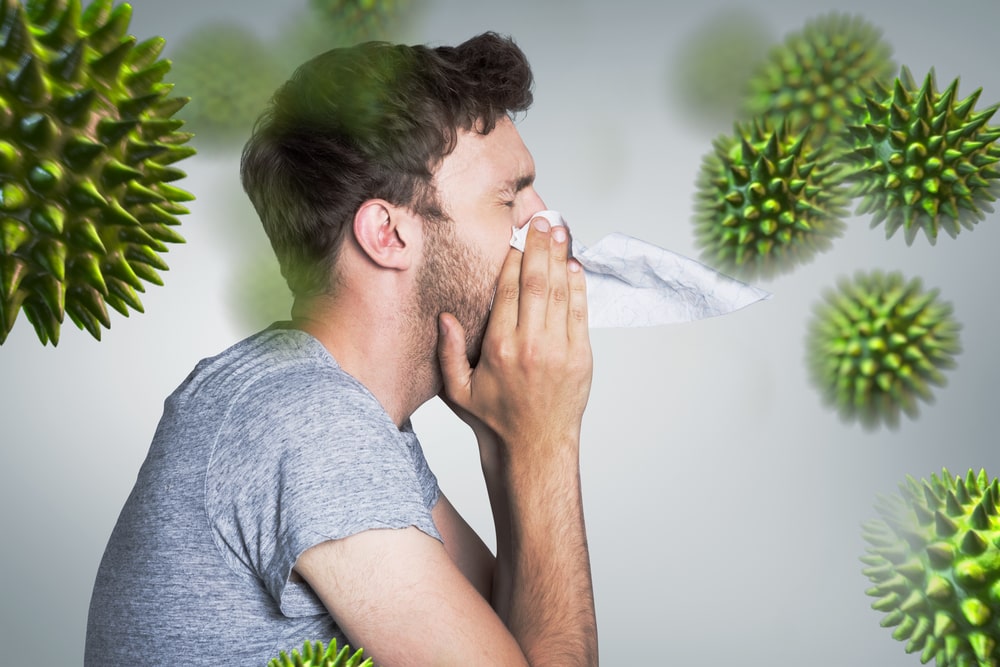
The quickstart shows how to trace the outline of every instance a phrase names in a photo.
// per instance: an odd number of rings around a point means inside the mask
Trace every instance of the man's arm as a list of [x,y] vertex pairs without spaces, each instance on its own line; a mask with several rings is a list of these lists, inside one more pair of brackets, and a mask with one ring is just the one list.
[[590,388],[591,362],[583,272],[567,264],[568,241],[562,232],[550,233],[547,224],[529,233],[523,257],[512,249],[503,267],[479,365],[473,369],[465,356],[464,331],[451,315],[442,315],[441,357],[447,401],[494,434],[480,441],[483,468],[498,528],[498,555],[489,601],[483,597],[483,568],[462,556],[454,559],[447,546],[414,528],[370,531],[315,546],[302,555],[295,567],[323,601],[352,644],[365,649],[381,665],[574,666],[597,664],[597,632],[579,480],[579,429]]
[[582,415],[589,395],[592,369],[584,278],[580,266],[568,258],[568,235],[563,227],[548,229],[547,220],[532,221],[521,263],[509,255],[500,277],[479,364],[471,369],[464,355],[464,334],[453,317],[443,316],[441,354],[446,399],[477,433],[484,473],[497,527],[498,552],[493,603],[532,665],[596,665],[598,660],[596,622],[579,475],[579,450]]

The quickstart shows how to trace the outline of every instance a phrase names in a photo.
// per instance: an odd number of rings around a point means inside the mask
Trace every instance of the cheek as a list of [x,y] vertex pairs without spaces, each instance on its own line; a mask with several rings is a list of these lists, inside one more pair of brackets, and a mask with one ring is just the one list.
[[509,237],[504,239],[503,244],[498,244],[497,249],[492,257],[491,270],[491,276],[494,284],[498,278],[504,262],[511,248],[510,249]]

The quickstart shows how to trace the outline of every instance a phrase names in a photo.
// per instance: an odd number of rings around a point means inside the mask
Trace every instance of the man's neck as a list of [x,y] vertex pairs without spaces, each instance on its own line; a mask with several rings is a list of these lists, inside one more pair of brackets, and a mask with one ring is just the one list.
[[346,296],[324,296],[312,298],[305,302],[297,300],[293,313],[292,326],[312,335],[329,351],[340,367],[360,382],[374,395],[397,426],[401,427],[419,406],[437,394],[441,382],[436,352],[437,330],[433,323],[419,323],[406,318],[390,305],[373,309]]

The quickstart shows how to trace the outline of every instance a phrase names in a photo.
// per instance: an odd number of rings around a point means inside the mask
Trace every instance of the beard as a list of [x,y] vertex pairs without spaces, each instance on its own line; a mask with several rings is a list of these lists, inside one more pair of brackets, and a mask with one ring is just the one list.
[[438,339],[438,318],[441,312],[452,313],[462,325],[465,331],[467,357],[473,366],[478,362],[497,277],[490,260],[482,253],[462,243],[455,235],[455,223],[450,219],[425,221],[426,236],[424,259],[416,280],[415,308],[414,345],[429,350],[436,370],[436,347],[427,344]]

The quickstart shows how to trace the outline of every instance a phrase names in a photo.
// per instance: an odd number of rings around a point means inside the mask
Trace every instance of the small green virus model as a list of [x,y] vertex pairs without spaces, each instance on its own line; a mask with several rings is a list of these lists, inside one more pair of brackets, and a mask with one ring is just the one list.
[[957,99],[958,78],[944,92],[937,92],[933,69],[918,88],[908,68],[903,67],[891,90],[878,83],[859,108],[859,121],[848,128],[855,149],[844,156],[844,162],[852,167],[847,179],[852,182],[851,195],[862,197],[857,213],[873,213],[872,228],[885,220],[887,239],[902,226],[907,244],[911,243],[921,228],[932,245],[942,228],[954,239],[962,225],[968,229],[994,209],[988,203],[995,201],[1000,187],[1000,173],[992,166],[1000,160],[1000,127],[986,125],[1000,105],[995,105],[979,112],[973,111],[982,89],[961,101]]
[[338,27],[340,33],[355,42],[376,39],[385,39],[394,24],[402,18],[413,3],[413,0],[309,0],[312,7],[316,9],[318,14],[326,17],[329,22]]
[[349,46],[372,40],[403,41],[405,29],[417,15],[417,10],[427,5],[421,0],[309,0],[302,12],[295,16],[278,36],[276,49],[290,71],[307,59],[333,48]]
[[860,100],[863,89],[882,79],[889,80],[896,70],[890,45],[882,39],[881,31],[860,17],[833,12],[807,22],[802,30],[789,34],[781,45],[776,46],[749,81],[745,111],[752,117],[766,116],[776,123],[787,117],[794,132],[812,126],[815,140],[840,133],[853,118],[854,110],[852,102]]
[[747,278],[768,277],[787,270],[830,246],[832,240],[842,233],[847,200],[840,173],[829,153],[812,148],[805,140],[806,131],[790,132],[785,123],[773,130],[767,122],[755,121],[747,124],[736,123],[735,135],[722,135],[714,141],[714,150],[704,157],[697,184],[695,224],[696,241],[702,250],[702,259],[718,268]]
[[216,23],[200,26],[179,42],[173,60],[173,76],[178,92],[191,99],[181,114],[196,136],[195,141],[200,148],[217,149],[242,146],[249,136],[257,118],[264,109],[266,102],[287,74],[278,59],[277,50],[269,47],[250,29],[231,23]]
[[875,584],[866,593],[879,599],[871,607],[886,614],[880,625],[895,628],[892,637],[905,642],[907,653],[919,652],[922,664],[935,659],[937,667],[994,667],[1000,663],[1000,525],[1000,485],[995,477],[991,482],[984,471],[953,477],[943,468],[941,476],[918,482],[909,476],[899,487],[902,494],[881,497],[877,509],[883,520],[871,520],[862,527],[865,540],[871,544],[862,560],[868,567],[862,571]]
[[279,320],[289,319],[293,301],[293,295],[281,274],[279,264],[270,246],[262,244],[260,246],[244,251],[229,281],[228,295],[233,315],[250,331],[255,331]]
[[960,352],[959,325],[953,318],[951,304],[938,300],[938,290],[923,291],[918,277],[907,282],[900,273],[858,272],[853,280],[841,279],[838,291],[828,290],[822,303],[815,307],[807,341],[808,363],[813,380],[827,403],[836,406],[844,420],[858,420],[870,430],[883,423],[892,428],[898,427],[900,410],[912,418],[918,415],[917,400],[933,401],[930,385],[945,385],[942,369],[955,367],[954,356]]
[[333,638],[328,646],[324,647],[323,643],[318,641],[305,643],[301,652],[296,649],[292,651],[291,656],[282,651],[279,658],[271,658],[267,667],[373,667],[372,658],[363,659],[363,650],[359,649],[352,654],[350,647],[346,644],[338,650],[337,639]]
[[703,125],[712,125],[715,129],[728,127],[742,113],[746,83],[767,54],[770,46],[775,41],[773,32],[757,11],[728,7],[707,19],[686,34],[669,60],[672,72],[670,98],[689,118]]
[[169,96],[172,86],[161,82],[171,63],[157,59],[165,43],[158,37],[139,43],[127,33],[132,8],[126,3],[113,8],[111,0],[96,0],[82,12],[80,0],[38,0],[23,4],[14,0],[0,1],[0,181],[0,344],[6,339],[22,309],[42,342],[57,345],[64,316],[100,340],[102,327],[110,327],[107,305],[128,317],[129,309],[144,310],[136,292],[144,292],[144,281],[163,285],[157,271],[168,267],[160,257],[169,244],[185,241],[173,228],[180,223],[175,216],[189,211],[179,203],[193,199],[190,194],[169,184],[186,175],[171,164],[195,152],[184,144],[191,135],[177,131],[184,121],[171,118],[188,100]]

